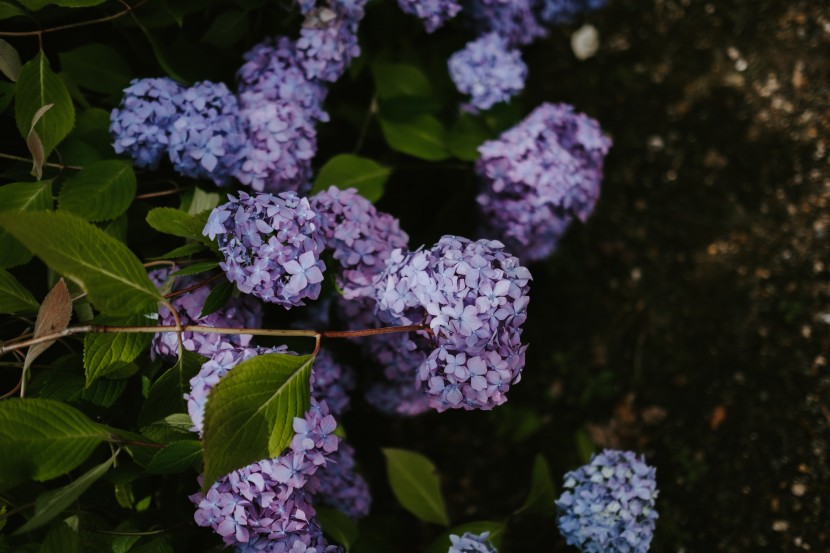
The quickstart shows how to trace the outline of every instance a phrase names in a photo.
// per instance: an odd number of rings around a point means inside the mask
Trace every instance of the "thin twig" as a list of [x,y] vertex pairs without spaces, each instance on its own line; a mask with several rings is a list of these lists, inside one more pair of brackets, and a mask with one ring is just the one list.
[[134,200],[140,200],[166,196],[178,194],[183,191],[179,189],[169,189],[171,190],[158,191],[160,192],[147,193],[135,196]]
[[[57,163],[44,162],[43,166],[61,169],[81,170],[84,168],[80,166],[68,165]],[[14,155],[2,153],[0,153],[0,158],[29,163],[33,163],[32,159]],[[0,33],[1,37],[4,33]]]
[[115,536],[146,536],[162,534],[166,532],[164,529],[160,530],[155,530],[140,532],[111,531],[99,529],[89,529],[94,533]]
[[178,291],[172,292],[163,296],[166,300],[192,291],[207,285],[215,281],[221,277],[225,273],[219,273],[203,281]]
[[69,29],[102,23],[114,20],[130,13],[144,4],[149,0],[140,0],[131,6],[122,2],[127,8],[115,14],[95,19],[48,28],[35,31],[11,32],[0,32],[0,36],[20,37],[27,36],[38,36],[39,38],[44,34]]
[[23,374],[22,374],[20,379],[14,388],[5,394],[4,393],[1,397],[0,395],[0,400],[2,400],[7,399],[13,396],[21,389],[23,381]]

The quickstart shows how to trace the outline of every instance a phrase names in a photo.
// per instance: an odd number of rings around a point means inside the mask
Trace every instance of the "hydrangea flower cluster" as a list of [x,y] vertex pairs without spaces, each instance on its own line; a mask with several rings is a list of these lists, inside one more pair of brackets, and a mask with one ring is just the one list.
[[354,449],[347,444],[341,442],[336,452],[330,455],[325,466],[320,468],[311,479],[307,487],[316,494],[315,502],[324,505],[340,510],[355,521],[368,515],[371,503],[371,499],[367,483],[355,470]]
[[415,15],[423,21],[425,28],[428,33],[432,33],[458,14],[461,10],[461,6],[457,0],[398,0],[398,4],[401,10],[405,13]]
[[511,384],[519,381],[523,367],[526,347],[521,342],[521,326],[526,319],[530,272],[519,264],[519,260],[503,251],[501,242],[486,240],[473,241],[455,236],[444,236],[431,250],[410,252],[394,250],[387,264],[387,269],[376,284],[376,296],[379,308],[406,324],[415,324],[423,321],[430,327],[436,346],[418,370],[418,379],[426,388],[430,406],[440,411],[452,408],[490,409],[507,401],[505,395]]
[[137,167],[156,169],[167,150],[171,125],[180,115],[181,95],[185,87],[168,78],[134,79],[125,90],[120,106],[114,109],[111,115],[110,133],[114,137],[113,146],[116,153],[120,154],[125,153],[131,157]]
[[[238,328],[257,328],[261,326],[262,318],[261,305],[248,295],[230,299],[223,308],[204,317],[199,317],[211,289],[205,285],[192,291],[173,297],[171,302],[178,312],[182,325],[198,324],[204,326]],[[253,337],[247,334],[233,335],[225,335],[187,331],[182,333],[183,348],[209,358],[226,345],[242,347],[247,347]],[[154,335],[151,350],[151,357],[159,357],[171,358],[178,355],[178,339],[176,333],[158,333]],[[148,275],[157,287],[162,288],[173,270],[167,268],[151,271]],[[175,320],[167,307],[160,305],[158,313],[160,326],[175,326]],[[176,279],[174,290],[180,290],[197,283],[198,279],[191,277]]]
[[372,284],[375,279],[384,269],[384,265],[392,249],[406,247],[408,240],[407,234],[401,230],[397,219],[386,213],[378,212],[372,204],[354,189],[341,190],[333,186],[309,198],[311,207],[320,217],[320,232],[327,248],[332,249],[334,259],[340,263],[340,270],[337,275],[337,283],[346,299],[370,295],[373,289]]
[[498,553],[496,549],[490,544],[488,540],[490,532],[484,532],[477,535],[466,531],[462,536],[454,535],[450,535],[451,546],[446,553]]
[[327,349],[321,349],[316,356],[313,364],[311,384],[312,388],[312,395],[319,401],[325,401],[333,415],[339,415],[348,410],[350,403],[349,392],[356,387],[356,377],[352,367],[338,363]]
[[495,104],[508,100],[524,88],[528,68],[523,61],[519,50],[510,48],[504,38],[496,33],[489,33],[467,44],[465,48],[453,54],[450,58],[448,64],[450,75],[460,93],[471,95],[470,102],[461,107],[470,111],[487,110]]
[[656,470],[645,463],[643,458],[638,458],[633,452],[606,450],[593,456],[590,463],[565,475],[564,491],[556,503],[559,510],[558,525],[561,533],[569,545],[574,545],[586,553],[646,553],[649,548],[658,515],[655,509],[655,501],[658,494],[656,487]]
[[214,209],[211,213],[203,233],[212,240],[216,239],[223,259],[219,266],[242,293],[251,294],[265,301],[278,304],[288,308],[304,305],[303,299],[314,300],[319,296],[325,265],[320,259],[323,243],[317,231],[317,214],[311,209],[307,199],[297,197],[293,192],[285,192],[277,196],[267,194],[249,195],[241,192],[238,199],[229,195],[229,202]]
[[514,251],[522,252],[523,260],[540,260],[552,252],[559,238],[573,217],[585,221],[593,210],[600,193],[603,160],[612,143],[602,132],[597,121],[583,114],[576,113],[571,105],[545,103],[538,107],[522,122],[502,134],[499,139],[486,142],[479,147],[480,157],[475,167],[482,181],[482,190],[477,198],[485,223],[485,234],[503,240]]
[[230,473],[212,485],[206,494],[196,493],[189,498],[197,507],[194,518],[198,525],[211,528],[221,536],[226,544],[239,546],[241,551],[307,551],[310,547],[320,551],[329,551],[318,525],[314,522],[315,511],[311,503],[312,495],[306,485],[319,469],[327,464],[338,448],[340,440],[334,433],[337,423],[324,403],[319,403],[312,398],[310,408],[303,418],[294,418],[295,435],[287,451],[279,458],[261,461]]
[[367,0],[329,0],[326,6],[321,6],[307,11],[306,19],[302,26],[297,44],[298,53],[308,79],[334,82],[339,79],[353,58],[361,55],[357,37],[358,26],[364,15],[363,8]]
[[535,13],[535,0],[469,0],[466,9],[474,25],[480,34],[495,32],[501,35],[512,45],[527,45],[539,38],[547,37],[547,31],[538,20]]
[[581,12],[600,9],[606,4],[607,0],[542,0],[539,9],[539,14],[541,19],[548,23],[555,24],[565,24],[569,23]]

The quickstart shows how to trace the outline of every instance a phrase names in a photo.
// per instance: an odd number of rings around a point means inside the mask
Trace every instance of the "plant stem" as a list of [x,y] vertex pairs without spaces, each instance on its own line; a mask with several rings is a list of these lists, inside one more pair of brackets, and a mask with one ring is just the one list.
[[[79,166],[67,165],[56,163],[44,162],[43,166],[61,169],[81,170],[84,168]],[[32,163],[32,159],[14,155],[2,153],[0,153],[0,158],[29,163]],[[0,36],[4,35],[0,32]]]
[[0,36],[22,37],[23,36],[36,36],[40,37],[44,34],[57,31],[81,27],[111,21],[119,18],[131,12],[147,2],[149,0],[140,0],[131,6],[126,4],[126,8],[118,13],[112,15],[90,20],[58,26],[48,28],[35,31],[11,32],[0,32]]
[[96,325],[83,325],[67,328],[62,331],[6,345],[0,348],[0,356],[10,352],[41,343],[79,334],[92,333],[166,333],[193,332],[234,335],[247,334],[259,336],[284,337],[302,337],[318,339],[325,338],[337,339],[342,338],[354,338],[402,332],[426,331],[431,333],[430,328],[422,324],[409,325],[345,331],[323,331],[311,330],[242,328],[213,327],[197,325],[166,326],[137,326],[131,327]]

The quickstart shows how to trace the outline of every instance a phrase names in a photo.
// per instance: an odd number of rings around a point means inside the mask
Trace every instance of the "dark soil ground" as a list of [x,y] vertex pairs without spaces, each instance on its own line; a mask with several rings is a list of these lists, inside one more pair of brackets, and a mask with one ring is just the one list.
[[[526,53],[532,74],[526,105],[565,100],[597,118],[614,140],[599,208],[587,225],[573,228],[549,263],[532,267],[535,277],[526,338],[531,345],[523,382],[512,390],[509,404],[491,415],[456,413],[385,423],[370,440],[422,450],[439,466],[455,520],[502,519],[524,502],[534,453],[545,453],[557,483],[593,447],[629,448],[642,452],[658,471],[660,517],[652,552],[830,551],[830,252],[830,167],[827,154],[830,119],[830,3],[819,1],[612,0],[608,8],[585,19],[598,28],[603,46],[594,58],[576,62],[568,44],[572,28],[560,29]],[[513,516],[504,551],[569,551],[549,517]],[[381,468],[373,479],[375,491],[385,487]],[[411,533],[414,544],[425,537],[410,529],[395,534]]]

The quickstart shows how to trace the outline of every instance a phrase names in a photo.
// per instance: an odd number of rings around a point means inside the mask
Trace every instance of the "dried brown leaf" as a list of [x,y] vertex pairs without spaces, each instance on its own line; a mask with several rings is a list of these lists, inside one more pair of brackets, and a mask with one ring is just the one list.
[[[40,306],[35,324],[34,339],[61,331],[67,328],[72,315],[72,303],[67,286],[62,277],[47,295]],[[52,340],[31,346],[28,351],[24,363],[24,371],[28,369],[32,362],[56,341]]]

